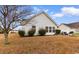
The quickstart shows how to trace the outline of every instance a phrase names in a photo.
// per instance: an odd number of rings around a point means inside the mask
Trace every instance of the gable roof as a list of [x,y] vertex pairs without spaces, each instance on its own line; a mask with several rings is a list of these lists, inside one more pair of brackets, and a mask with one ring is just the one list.
[[[65,25],[73,29],[76,28],[74,29],[79,29],[79,22],[73,22],[75,23],[64,24],[63,22],[63,25]],[[62,24],[61,23],[61,25],[62,25]]]
[[38,16],[41,14],[44,14],[47,18],[48,16],[49,20],[51,20],[57,27],[57,25],[54,21],[47,13],[43,12],[39,13],[31,17],[32,18],[24,19],[21,23],[21,25],[24,25],[28,23],[29,21]]

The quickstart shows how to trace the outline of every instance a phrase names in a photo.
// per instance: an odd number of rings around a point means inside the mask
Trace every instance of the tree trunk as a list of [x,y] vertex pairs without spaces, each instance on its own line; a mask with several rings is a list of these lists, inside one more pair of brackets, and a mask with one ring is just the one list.
[[5,39],[4,37],[4,44],[9,44],[8,39],[8,33],[5,32],[4,35]]

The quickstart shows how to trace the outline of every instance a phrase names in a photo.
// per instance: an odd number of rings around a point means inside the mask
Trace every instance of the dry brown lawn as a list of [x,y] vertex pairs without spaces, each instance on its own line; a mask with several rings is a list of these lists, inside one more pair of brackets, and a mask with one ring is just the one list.
[[18,54],[22,54],[20,53],[24,54],[28,54],[26,53],[31,54],[31,53],[34,54],[50,54],[48,53],[53,54],[68,54],[66,53],[70,54],[75,53],[79,53],[79,37],[64,36],[60,35],[54,36],[42,36],[28,37],[20,37],[16,34],[10,34],[9,37],[10,44],[9,45],[5,45],[3,44],[4,40],[4,38],[3,34],[0,34],[0,53],[3,53],[8,54],[6,53],[11,54],[16,54],[14,53]]

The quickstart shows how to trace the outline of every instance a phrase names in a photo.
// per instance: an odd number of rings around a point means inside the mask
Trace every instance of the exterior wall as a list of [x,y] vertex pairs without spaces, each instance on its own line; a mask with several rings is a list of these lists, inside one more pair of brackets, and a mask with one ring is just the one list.
[[70,31],[74,31],[75,33],[75,29],[71,29],[71,28],[63,24],[59,26],[59,30],[60,28],[61,32],[65,32],[69,33]]
[[[31,22],[27,22],[29,23],[22,27],[24,28],[21,29],[25,30],[27,36],[27,34],[28,30],[32,28],[32,26],[36,26],[36,31],[35,35],[38,35],[38,31],[40,28],[44,28],[44,30],[46,26],[50,27],[54,27],[57,28],[57,26],[47,17],[43,14],[41,14],[35,17],[31,20],[29,21]],[[55,33],[52,32],[50,33],[46,33],[46,35],[53,35]]]

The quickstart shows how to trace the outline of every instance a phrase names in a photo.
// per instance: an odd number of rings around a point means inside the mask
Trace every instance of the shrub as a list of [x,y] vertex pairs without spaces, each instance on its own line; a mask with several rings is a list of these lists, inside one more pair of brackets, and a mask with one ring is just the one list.
[[21,37],[24,37],[25,33],[25,31],[21,30],[19,30],[18,33]]
[[57,35],[61,33],[61,30],[58,29],[54,31],[57,33],[54,34],[58,34]]
[[44,36],[46,34],[46,30],[44,29],[40,29],[39,31],[39,35],[42,36]]
[[34,36],[35,32],[35,29],[30,29],[28,32],[28,36]]
[[73,34],[75,32],[71,31],[70,30],[69,34]]

